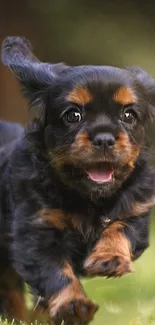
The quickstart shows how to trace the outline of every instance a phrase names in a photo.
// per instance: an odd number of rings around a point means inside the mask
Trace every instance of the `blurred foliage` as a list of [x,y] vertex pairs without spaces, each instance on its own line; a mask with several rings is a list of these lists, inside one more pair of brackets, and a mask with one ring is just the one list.
[[38,55],[40,54],[42,59],[49,61],[59,61],[63,60],[70,64],[100,64],[127,65],[134,64],[142,66],[154,74],[154,54],[155,50],[154,37],[154,23],[155,2],[143,2],[139,0],[121,1],[96,0],[98,1],[88,0],[84,1],[80,0],[55,0],[35,1],[30,0],[24,1],[15,0],[14,2],[1,0],[1,14],[5,23],[1,30],[1,35],[11,34],[15,34],[28,36],[36,47]]

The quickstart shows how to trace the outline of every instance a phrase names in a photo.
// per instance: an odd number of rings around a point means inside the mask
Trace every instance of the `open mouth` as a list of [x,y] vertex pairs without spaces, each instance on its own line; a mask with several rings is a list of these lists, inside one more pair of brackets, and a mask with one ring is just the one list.
[[100,164],[95,164],[91,166],[87,169],[85,169],[85,173],[86,173],[88,178],[92,180],[94,182],[102,184],[102,183],[106,183],[112,181],[114,172],[113,166],[107,163],[102,163]]

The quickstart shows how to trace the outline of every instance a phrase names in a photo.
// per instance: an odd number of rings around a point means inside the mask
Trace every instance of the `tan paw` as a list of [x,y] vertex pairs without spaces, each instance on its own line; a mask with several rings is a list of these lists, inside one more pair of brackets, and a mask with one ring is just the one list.
[[100,276],[115,277],[119,277],[127,273],[129,273],[133,271],[132,263],[131,259],[130,259],[125,256],[119,254],[113,255],[112,253],[110,254],[102,253],[97,258],[95,254],[94,259],[93,256],[92,256],[86,260],[84,267],[85,270],[87,275],[92,276]]
[[87,324],[93,319],[94,315],[98,309],[98,306],[88,299],[78,285],[72,284],[71,285],[61,291],[55,298],[51,298],[49,304],[49,308],[50,314],[56,325],[60,325],[63,322],[64,325],[83,325]]

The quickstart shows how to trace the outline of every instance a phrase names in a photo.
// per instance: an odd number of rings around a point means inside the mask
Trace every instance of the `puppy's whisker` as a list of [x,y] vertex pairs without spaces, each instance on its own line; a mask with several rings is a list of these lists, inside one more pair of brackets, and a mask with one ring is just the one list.
[[51,165],[51,161],[41,170],[44,171]]

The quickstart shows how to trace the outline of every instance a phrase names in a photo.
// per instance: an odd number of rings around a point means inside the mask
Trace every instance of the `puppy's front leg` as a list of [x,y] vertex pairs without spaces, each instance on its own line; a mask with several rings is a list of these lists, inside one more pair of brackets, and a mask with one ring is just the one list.
[[[134,204],[134,208],[132,212],[133,216],[124,218],[124,221],[117,221],[113,223],[106,228],[103,232],[100,239],[97,243],[92,252],[88,257],[85,262],[84,267],[86,274],[90,276],[100,275],[105,276],[120,276],[132,271],[132,261],[138,258],[146,249],[149,245],[149,229],[151,209],[150,210],[149,204],[141,204],[137,203],[139,204]],[[141,215],[136,215],[137,212],[141,213]]]
[[118,221],[113,223],[103,231],[101,237],[94,248],[92,252],[85,261],[84,266],[85,273],[89,276],[95,276],[99,275],[111,277],[109,276],[120,276],[132,271],[132,267],[131,244],[124,232],[125,224]]
[[[13,237],[14,237],[13,254],[14,254],[15,268],[22,277],[32,288],[37,294],[44,297],[48,302],[49,311],[56,324],[61,324],[62,320],[66,324],[87,324],[93,317],[97,309],[97,306],[87,298],[81,285],[74,273],[71,263],[69,260],[69,253],[66,248],[63,239],[64,226],[63,211],[52,209],[42,209],[30,217],[24,212],[27,210],[20,208],[16,214]],[[22,214],[25,218],[21,218]]]
[[66,278],[70,279],[70,283],[57,293],[52,296],[49,300],[49,307],[51,315],[54,319],[56,324],[61,324],[63,319],[65,322],[65,324],[76,324],[80,325],[89,323],[93,318],[94,315],[97,310],[97,306],[92,303],[86,296],[82,287],[80,283],[74,274],[70,265],[67,262],[63,271]]

